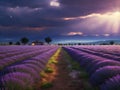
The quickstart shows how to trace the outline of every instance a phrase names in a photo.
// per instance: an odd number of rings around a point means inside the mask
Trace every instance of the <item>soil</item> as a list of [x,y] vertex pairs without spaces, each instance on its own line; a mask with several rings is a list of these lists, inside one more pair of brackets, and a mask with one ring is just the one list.
[[[70,73],[70,71],[68,67],[68,59],[70,58],[66,52],[62,49],[60,49],[60,51],[58,55],[56,56],[57,55],[53,55],[54,59],[55,57],[58,62],[57,64],[53,64],[50,66],[54,69],[53,73],[49,73],[45,75],[45,77],[41,79],[41,80],[37,85],[37,90],[84,90],[83,88],[83,84],[81,79],[77,79],[73,78],[69,75]],[[51,82],[53,86],[49,88],[43,89],[41,89],[40,84],[41,86],[41,82],[45,82],[43,81]]]

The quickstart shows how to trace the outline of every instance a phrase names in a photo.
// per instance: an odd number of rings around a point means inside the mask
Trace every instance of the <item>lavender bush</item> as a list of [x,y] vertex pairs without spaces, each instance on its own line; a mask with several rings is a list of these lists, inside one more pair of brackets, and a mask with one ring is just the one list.
[[115,76],[106,81],[102,86],[101,84],[101,90],[120,90],[120,75],[116,75],[118,76]]
[[94,73],[92,75],[90,78],[90,81],[93,86],[98,86],[102,84],[107,80],[112,77],[118,74],[120,74],[120,66],[106,66],[104,67],[103,67],[99,69]]
[[102,62],[102,60],[98,62],[92,66],[90,67],[92,68],[89,68],[88,72],[91,76],[92,74],[92,72],[93,74],[96,70],[105,66],[120,66],[120,62],[116,61],[108,60],[103,60]]

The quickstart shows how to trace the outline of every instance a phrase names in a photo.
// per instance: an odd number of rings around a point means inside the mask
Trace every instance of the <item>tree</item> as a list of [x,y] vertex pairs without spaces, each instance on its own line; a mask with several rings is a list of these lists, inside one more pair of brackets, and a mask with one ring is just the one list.
[[12,45],[13,43],[14,42],[9,42],[9,45]]
[[45,42],[49,43],[48,44],[53,40],[49,37],[46,37],[45,40]]
[[20,38],[22,39],[20,40],[22,44],[23,42],[24,46],[26,44],[29,42],[29,39],[25,37],[23,37],[24,38]]
[[81,45],[81,43],[78,43],[78,45]]
[[113,45],[114,43],[114,41],[110,41],[110,45]]
[[20,45],[20,42],[18,41],[17,40],[16,45]]

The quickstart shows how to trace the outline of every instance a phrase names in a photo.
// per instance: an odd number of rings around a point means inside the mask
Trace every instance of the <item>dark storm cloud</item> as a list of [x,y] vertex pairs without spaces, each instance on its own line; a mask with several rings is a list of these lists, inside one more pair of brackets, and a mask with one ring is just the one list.
[[45,26],[61,26],[63,25],[64,27],[64,21],[63,21],[58,18],[71,17],[75,17],[83,15],[85,15],[96,12],[111,8],[111,7],[116,6],[117,6],[116,3],[118,0],[115,1],[111,0],[103,0],[105,1],[97,0],[71,0],[73,1],[67,0],[60,0],[61,6],[60,8],[50,8],[49,4],[50,0],[0,0],[0,25],[5,26],[17,26],[15,25],[22,26],[38,26],[36,27]]
[[14,7],[18,6],[27,7],[25,6],[30,7],[42,7],[47,5],[49,0],[0,0],[0,4],[1,6]]
[[0,19],[1,20],[0,23],[1,26],[10,26],[25,27],[55,27],[64,26],[65,24],[65,22],[64,21],[52,20],[40,18],[39,17],[37,18],[36,16],[31,18],[31,16],[25,16],[27,17],[23,19],[22,17],[8,16],[7,15],[3,17]]
[[56,19],[58,18],[54,16],[51,12],[49,14],[49,10],[45,11],[39,8],[36,8],[32,9],[34,8],[23,7],[9,8],[5,8],[1,7],[0,10],[1,14],[0,15],[0,25],[3,26],[13,26],[28,27],[26,26],[33,27],[51,27],[64,26],[65,24],[64,20]]
[[[73,1],[67,0],[61,0],[61,3],[66,6],[75,7],[86,8],[90,8],[91,9],[92,7],[92,10],[99,8],[99,9],[102,8],[103,9],[104,8],[105,10],[105,7],[109,8],[114,7],[119,7],[120,0],[119,2],[119,0],[71,0]],[[111,6],[112,7],[110,7],[110,6]]]
[[[82,21],[82,19],[72,20],[64,20],[64,18],[75,17],[83,16],[86,15],[94,13],[101,13],[112,10],[117,9],[119,6],[120,1],[118,0],[58,0],[59,3],[60,1],[60,7],[58,7],[50,6],[50,1],[54,1],[52,0],[0,0],[0,37],[11,38],[9,37],[13,38],[20,37],[26,35],[32,37],[30,38],[39,37],[43,37],[46,35],[50,35],[54,37],[60,36],[65,33],[73,31],[75,31],[75,29],[71,27],[72,25]],[[88,31],[84,29],[80,31],[91,33],[91,31]],[[80,29],[78,28],[76,31],[77,31]]]
[[65,8],[69,10],[67,11],[71,10],[71,13],[73,13],[77,15],[84,15],[97,12],[98,13],[104,12],[112,10],[119,8],[120,8],[120,4],[119,6],[120,2],[120,0],[70,0],[72,1],[68,0],[61,0],[61,2],[63,5],[63,6],[67,7]]

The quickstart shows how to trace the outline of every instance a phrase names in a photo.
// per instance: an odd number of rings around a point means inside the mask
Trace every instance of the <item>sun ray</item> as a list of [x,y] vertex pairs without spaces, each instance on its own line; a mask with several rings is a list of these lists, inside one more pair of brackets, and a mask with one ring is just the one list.
[[91,30],[98,30],[96,29],[100,30],[97,28],[102,28],[103,29],[102,32],[105,33],[111,33],[118,34],[116,33],[120,32],[120,11],[116,11],[114,12],[109,12],[101,14],[97,13],[92,14],[84,16],[76,17],[77,18],[73,17],[75,18],[70,18],[67,20],[79,19],[83,19],[83,21],[79,23],[74,26],[76,28],[83,28]]

